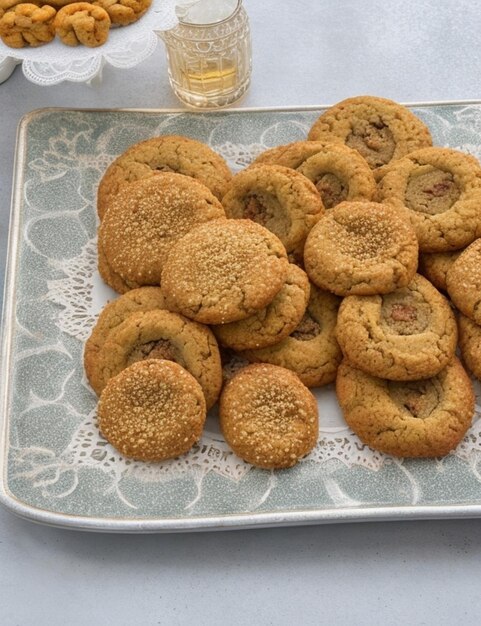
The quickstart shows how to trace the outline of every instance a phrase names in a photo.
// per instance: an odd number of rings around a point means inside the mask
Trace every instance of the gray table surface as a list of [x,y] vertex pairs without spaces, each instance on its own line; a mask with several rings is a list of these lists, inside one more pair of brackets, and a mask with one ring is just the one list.
[[[481,623],[481,521],[473,520],[355,524],[178,535],[120,535],[90,534],[36,526],[0,509],[0,622],[3,626],[111,624],[274,624],[420,624]],[[275,106],[332,103],[354,94],[382,95],[402,102],[481,99],[481,6],[468,0],[363,0],[244,0],[252,24],[254,68],[252,86],[240,106]],[[16,127],[24,112],[49,106],[162,108],[179,106],[168,86],[164,50],[161,44],[152,57],[134,69],[121,71],[107,66],[100,86],[66,83],[45,89],[27,82],[18,66],[11,78],[0,86],[0,269],[3,282]]]

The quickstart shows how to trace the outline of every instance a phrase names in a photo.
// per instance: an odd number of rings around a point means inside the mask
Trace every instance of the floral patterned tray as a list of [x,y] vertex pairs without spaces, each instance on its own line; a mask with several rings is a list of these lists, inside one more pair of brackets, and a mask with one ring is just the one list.
[[[82,364],[83,344],[103,303],[116,295],[100,281],[96,269],[96,186],[108,163],[132,143],[159,134],[182,134],[207,142],[228,161],[234,172],[247,165],[253,157],[268,147],[303,138],[322,108],[278,110],[233,110],[211,113],[165,111],[39,110],[24,117],[19,129],[12,209],[3,334],[1,391],[3,423],[0,451],[0,500],[14,512],[33,520],[71,528],[133,532],[196,530],[329,522],[437,517],[471,517],[481,515],[481,406],[477,410],[472,427],[455,452],[440,460],[399,460],[368,449],[345,425],[332,388],[317,390],[320,407],[321,431],[317,448],[293,469],[270,472],[253,468],[232,454],[220,435],[215,414],[209,417],[203,439],[188,456],[160,464],[145,464],[124,459],[100,436],[95,423],[96,399],[84,376]],[[412,108],[431,128],[436,144],[451,146],[481,156],[481,104],[423,104]]]

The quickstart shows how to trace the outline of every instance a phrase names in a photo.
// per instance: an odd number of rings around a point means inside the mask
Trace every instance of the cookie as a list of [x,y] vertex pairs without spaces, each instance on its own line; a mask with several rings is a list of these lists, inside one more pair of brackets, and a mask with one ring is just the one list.
[[319,194],[313,184],[303,176],[291,169],[273,165],[260,165],[242,170],[232,179],[222,200],[227,217],[237,219],[250,219],[271,231],[280,239],[289,253],[302,247],[308,233],[321,216],[324,210]]
[[309,300],[310,287],[308,278],[304,271],[290,263],[285,284],[267,307],[258,311],[254,315],[242,320],[212,327],[215,337],[225,346],[237,350],[257,349],[273,345],[281,341],[296,329],[304,314]]
[[98,216],[102,219],[110,201],[114,197],[130,183],[141,178],[150,177],[159,172],[172,172],[187,175],[208,187],[215,196],[220,200],[232,175],[224,159],[203,143],[186,137],[171,135],[165,135],[145,140],[135,144],[129,148],[109,165],[98,186],[97,203]]
[[408,284],[416,272],[418,257],[418,246],[415,233],[407,218],[389,206],[365,202],[344,202],[331,209],[325,216],[311,231],[306,242],[304,252],[304,265],[309,278],[318,286],[341,296],[346,296],[351,294],[364,295],[387,293]]
[[218,347],[214,336],[208,328],[169,311],[163,310],[149,310],[151,311],[133,313],[123,322],[109,333],[98,353],[98,364],[91,383],[97,394],[101,393],[108,380],[135,362],[150,358],[156,358],[174,361],[189,371],[202,387],[208,409],[215,403],[219,395],[222,382],[221,362]]
[[99,353],[110,332],[116,328],[133,313],[165,308],[164,295],[159,287],[143,287],[129,292],[105,305],[99,315],[95,325],[85,345],[84,352],[84,368],[89,381],[98,379],[100,374],[97,372]]
[[175,244],[168,257],[162,272],[161,283],[169,308],[197,321],[208,324],[221,324],[247,318],[270,303],[285,283],[289,265],[285,249],[277,237],[261,226],[249,220],[225,220],[210,221],[194,228]]
[[221,346],[219,346],[221,357],[222,367],[223,383],[225,384],[230,380],[243,368],[249,365],[251,363],[245,357],[231,349]]
[[205,186],[189,177],[172,173],[162,173],[155,176],[138,180],[125,187],[120,195],[114,198],[100,225],[98,237],[100,246],[112,271],[120,276],[123,281],[132,288],[144,285],[159,285],[163,267],[170,249],[180,238],[195,226],[213,219],[226,217],[221,204]]
[[360,96],[344,100],[331,107],[320,116],[312,126],[308,134],[308,139],[342,143],[359,152],[377,176],[387,164],[398,159],[415,150],[433,145],[429,130],[425,124],[407,108],[391,100],[369,96]]
[[338,365],[343,357],[335,336],[335,330],[340,299],[328,292],[322,291],[311,284],[309,303],[305,315],[296,329],[291,335],[278,344],[267,348],[242,352],[241,355],[253,362],[262,362],[277,365],[295,372],[302,382],[309,387],[319,387],[330,383],[335,380]]
[[293,373],[286,369],[270,365],[251,365],[241,370],[225,387],[220,399],[219,412],[221,430],[228,444],[239,457],[256,466],[267,469],[292,467],[316,445],[318,434],[318,415],[317,402],[312,394]]
[[46,44],[53,40],[55,36],[55,31],[54,22],[56,14],[56,10],[50,6],[38,6],[34,3],[20,3],[7,10],[2,16],[0,12],[0,37],[4,44],[13,48],[22,48],[27,46],[36,47]]
[[422,381],[393,382],[371,376],[344,361],[339,367],[336,385],[337,397],[346,421],[362,442],[379,451],[398,457],[438,457],[446,455],[457,446],[470,426],[474,411],[474,395],[471,381],[458,360],[454,358],[434,377]]
[[206,406],[201,387],[194,377],[178,364],[169,361],[153,359],[135,363],[114,377],[110,379],[102,393],[98,407],[98,421],[100,432],[123,456],[144,461],[160,461],[176,457],[185,453],[200,439],[206,416]]
[[142,17],[152,4],[152,0],[96,0],[91,3],[102,8],[108,13],[112,24],[123,26],[125,26],[135,22]]
[[139,288],[141,285],[129,285],[116,273],[111,268],[106,258],[100,241],[97,242],[98,254],[97,260],[98,262],[98,271],[103,281],[115,291],[120,294],[126,294],[129,290]]
[[459,344],[460,349],[463,360],[467,367],[477,379],[481,380],[481,327],[474,323],[471,319],[460,313],[458,318]]
[[336,331],[336,336],[344,354],[353,365],[374,376],[401,381],[428,378],[437,374],[454,357],[457,340],[457,330],[455,317],[447,300],[422,276],[416,275],[409,285],[388,294],[369,296],[350,296],[344,299],[339,310]]
[[103,8],[91,4],[87,2],[75,2],[62,7],[58,12],[54,21],[54,25],[56,34],[65,45],[72,46],[76,46],[80,44],[90,47],[97,47],[102,45],[107,41],[109,34],[111,22],[109,15]]
[[448,293],[456,307],[465,315],[471,319],[477,324],[481,324],[481,239],[477,239],[464,250],[453,263],[446,275],[446,285]]
[[321,197],[325,208],[329,209],[343,201],[351,201],[374,200],[377,192],[376,183],[372,172],[367,163],[356,150],[351,149],[344,145],[337,143],[309,141],[299,141],[269,150],[258,157],[254,163],[270,163],[296,169],[314,183]]
[[446,292],[446,277],[449,270],[454,262],[461,253],[461,250],[457,251],[451,252],[427,253],[421,253],[419,256],[419,261],[418,272],[424,276],[439,290]]
[[481,166],[475,157],[452,149],[434,147],[416,151],[386,168],[379,186],[379,201],[393,205],[398,211],[407,213],[416,232],[421,252],[446,252],[460,249],[468,245],[481,234],[481,213],[479,209],[481,202]]

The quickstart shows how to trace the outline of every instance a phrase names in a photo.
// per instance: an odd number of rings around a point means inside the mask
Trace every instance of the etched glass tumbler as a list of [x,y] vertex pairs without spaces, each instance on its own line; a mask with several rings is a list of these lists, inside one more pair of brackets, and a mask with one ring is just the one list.
[[248,17],[242,5],[242,0],[196,0],[186,5],[185,0],[177,9],[179,24],[173,29],[159,33],[166,46],[170,84],[178,98],[188,105],[198,108],[216,108],[228,105],[238,100],[246,91],[250,83],[251,67],[251,41]]

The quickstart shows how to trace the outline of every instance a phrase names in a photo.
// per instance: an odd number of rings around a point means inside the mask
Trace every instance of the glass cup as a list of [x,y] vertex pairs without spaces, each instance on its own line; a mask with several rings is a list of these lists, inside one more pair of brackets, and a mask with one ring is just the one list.
[[179,23],[175,28],[159,33],[166,46],[168,63],[169,81],[177,97],[187,105],[198,108],[217,108],[226,106],[238,100],[246,91],[250,83],[251,67],[251,43],[248,17],[242,5],[242,0],[185,0],[176,7]]

